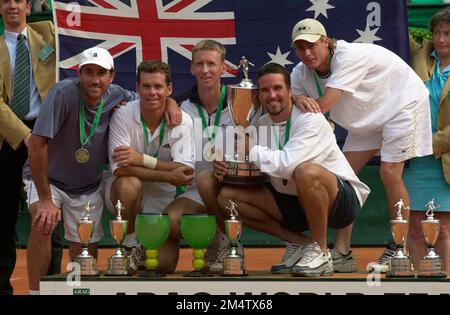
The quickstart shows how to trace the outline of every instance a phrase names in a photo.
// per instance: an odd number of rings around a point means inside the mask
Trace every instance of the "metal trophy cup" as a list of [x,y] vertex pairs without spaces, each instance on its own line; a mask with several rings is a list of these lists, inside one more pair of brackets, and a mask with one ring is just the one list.
[[89,275],[94,276],[98,275],[97,264],[96,258],[89,254],[88,249],[90,240],[92,237],[95,225],[95,221],[89,219],[89,212],[91,211],[90,202],[89,200],[82,214],[82,219],[77,221],[77,232],[81,242],[82,246],[82,253],[75,258],[75,262],[80,265],[80,274],[83,276]]
[[115,220],[110,220],[110,227],[111,235],[116,245],[116,251],[113,256],[108,258],[108,267],[106,273],[108,275],[128,275],[128,270],[130,262],[128,257],[123,254],[121,246],[122,242],[126,235],[128,226],[128,220],[123,220],[121,216],[122,211],[124,208],[119,199],[115,207],[117,211],[117,216]]
[[[243,55],[238,68],[243,68],[244,78],[239,84],[231,85],[227,85],[227,100],[229,111],[235,125],[245,128],[249,125],[252,119],[261,106],[257,96],[258,87],[248,78],[248,65],[252,65]],[[227,184],[244,185],[264,184],[266,177],[253,162],[248,161],[248,156],[239,157],[236,147],[232,159],[227,158],[227,162],[229,170],[228,174],[224,176],[223,182]]]
[[404,208],[404,204],[402,199],[394,206],[397,206],[398,210],[396,219],[390,221],[391,225],[391,230],[394,241],[397,247],[397,252],[394,256],[390,258],[388,268],[387,277],[409,277],[414,276],[411,265],[411,262],[408,256],[403,252],[405,240],[408,232],[408,221],[403,219],[402,212]]
[[421,221],[421,225],[422,229],[427,245],[428,250],[427,254],[424,258],[420,260],[419,271],[419,277],[446,277],[446,276],[443,270],[443,264],[442,260],[440,256],[436,254],[435,249],[435,245],[439,235],[440,225],[440,221],[434,218],[434,211],[436,208],[434,204],[434,198],[426,205],[428,209],[426,213],[427,219]]
[[227,236],[230,242],[231,247],[228,255],[224,257],[223,264],[223,269],[222,276],[247,276],[247,271],[245,268],[245,264],[244,257],[239,254],[237,250],[238,242],[241,236],[242,232],[242,221],[237,219],[238,213],[236,209],[237,204],[230,200],[229,201],[229,205],[225,208],[230,211],[231,218],[224,221]]

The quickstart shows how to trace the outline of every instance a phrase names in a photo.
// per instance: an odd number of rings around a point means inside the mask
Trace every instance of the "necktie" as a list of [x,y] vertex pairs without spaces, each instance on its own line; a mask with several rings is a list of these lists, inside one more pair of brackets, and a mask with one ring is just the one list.
[[23,34],[19,34],[17,40],[16,50],[15,65],[15,69],[13,91],[13,95],[11,103],[11,107],[15,114],[22,120],[30,110],[30,59],[28,51],[26,44],[26,39]]

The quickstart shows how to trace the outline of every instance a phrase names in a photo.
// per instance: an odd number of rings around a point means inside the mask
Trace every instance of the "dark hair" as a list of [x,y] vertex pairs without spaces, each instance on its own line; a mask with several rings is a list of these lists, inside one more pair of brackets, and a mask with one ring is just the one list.
[[257,70],[256,78],[257,82],[263,76],[267,74],[282,74],[284,78],[284,81],[286,85],[290,90],[291,86],[291,81],[289,72],[282,66],[276,63],[271,62],[265,64]]
[[170,66],[166,63],[161,62],[159,61],[153,60],[151,61],[142,61],[138,67],[137,70],[137,82],[139,85],[140,81],[140,75],[142,72],[147,73],[161,73],[165,75],[165,81],[168,86],[172,81],[171,80],[171,73]]
[[448,25],[450,22],[450,7],[447,7],[443,9],[434,14],[431,19],[428,26],[430,31],[433,32],[433,31],[437,24],[438,24],[441,22],[446,22]]

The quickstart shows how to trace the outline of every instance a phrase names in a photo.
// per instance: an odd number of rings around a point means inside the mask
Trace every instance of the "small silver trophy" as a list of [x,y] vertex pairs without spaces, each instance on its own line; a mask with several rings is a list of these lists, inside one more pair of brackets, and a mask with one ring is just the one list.
[[128,224],[128,220],[123,220],[121,216],[122,211],[124,208],[119,199],[115,207],[117,211],[117,216],[115,220],[110,220],[110,227],[111,235],[115,243],[116,247],[116,251],[113,256],[108,258],[108,268],[106,272],[107,275],[128,275],[128,270],[130,262],[128,257],[123,254],[121,244],[126,235],[127,231]]
[[391,226],[391,230],[394,241],[397,247],[397,252],[394,256],[389,259],[387,277],[413,277],[414,275],[412,268],[411,262],[408,256],[403,252],[405,240],[408,232],[408,221],[403,219],[402,211],[405,207],[402,198],[395,204],[398,210],[396,219],[390,221]]
[[243,254],[242,252],[242,257],[238,252],[238,248],[237,250],[239,240],[242,234],[242,221],[237,219],[238,213],[236,209],[237,204],[229,199],[229,205],[225,208],[230,211],[230,219],[224,221],[227,236],[230,242],[231,247],[230,252],[223,260],[223,269],[222,276],[247,276],[247,271],[245,268],[245,263]]
[[[239,84],[227,85],[227,101],[229,110],[235,126],[239,126],[246,128],[260,109],[261,105],[257,97],[258,87],[248,78],[249,64],[255,66],[242,55],[238,69],[242,67],[244,75],[244,79]],[[223,182],[227,184],[244,185],[264,184],[267,178],[258,168],[255,163],[249,161],[248,155],[238,153],[238,149],[236,144],[233,157],[227,157],[227,161],[229,172],[224,177]]]
[[434,218],[434,211],[437,207],[435,206],[435,202],[434,197],[431,201],[426,204],[426,206],[428,209],[426,213],[427,218],[421,221],[421,225],[422,231],[424,235],[428,250],[427,254],[424,258],[420,260],[419,271],[419,277],[430,277],[435,278],[446,277],[446,276],[443,270],[443,264],[442,260],[440,256],[436,254],[435,249],[435,245],[439,235],[440,227],[440,221]]
[[89,212],[93,209],[90,205],[90,201],[88,201],[82,214],[82,219],[77,221],[77,231],[82,247],[82,253],[75,258],[75,262],[80,265],[80,274],[83,276],[88,276],[86,275],[94,276],[98,275],[97,264],[96,258],[89,254],[88,247],[89,249],[89,243],[92,237],[95,225],[95,221],[89,219]]

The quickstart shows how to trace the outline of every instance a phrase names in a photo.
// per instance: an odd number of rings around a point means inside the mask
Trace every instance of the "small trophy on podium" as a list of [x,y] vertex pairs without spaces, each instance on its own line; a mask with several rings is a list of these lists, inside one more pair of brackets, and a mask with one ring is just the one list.
[[95,225],[95,221],[89,219],[89,213],[91,210],[90,201],[88,201],[82,214],[82,219],[77,221],[77,232],[81,242],[82,246],[82,253],[75,258],[75,262],[80,265],[80,274],[83,276],[95,276],[99,274],[97,267],[97,263],[96,258],[89,254],[88,249],[90,241],[92,237]]
[[420,260],[419,273],[419,277],[427,277],[434,278],[447,277],[443,271],[443,265],[442,260],[440,256],[436,254],[435,249],[435,245],[439,235],[440,225],[440,221],[434,218],[434,210],[436,209],[434,197],[431,201],[426,204],[426,206],[428,209],[426,213],[427,218],[421,221],[422,231],[424,235],[428,250],[427,254],[424,258]]
[[403,250],[405,241],[408,231],[408,221],[403,219],[402,211],[405,207],[402,198],[395,204],[398,210],[396,219],[390,221],[391,225],[391,230],[394,241],[397,247],[397,252],[394,256],[390,258],[388,268],[387,277],[412,277],[414,276],[411,265],[411,262],[408,256],[404,254]]
[[106,272],[107,275],[128,275],[129,259],[123,254],[121,246],[122,242],[126,235],[128,226],[128,220],[123,220],[121,216],[122,211],[124,208],[119,199],[115,207],[117,211],[117,216],[115,220],[110,220],[110,227],[111,235],[116,245],[116,251],[113,256],[108,258],[108,268]]
[[239,254],[237,250],[238,243],[242,233],[242,220],[237,220],[238,213],[236,209],[237,204],[229,199],[229,205],[225,208],[230,211],[230,219],[224,221],[227,236],[230,242],[231,247],[230,252],[223,260],[223,269],[222,276],[247,276],[247,271],[245,268],[245,264],[244,257]]

